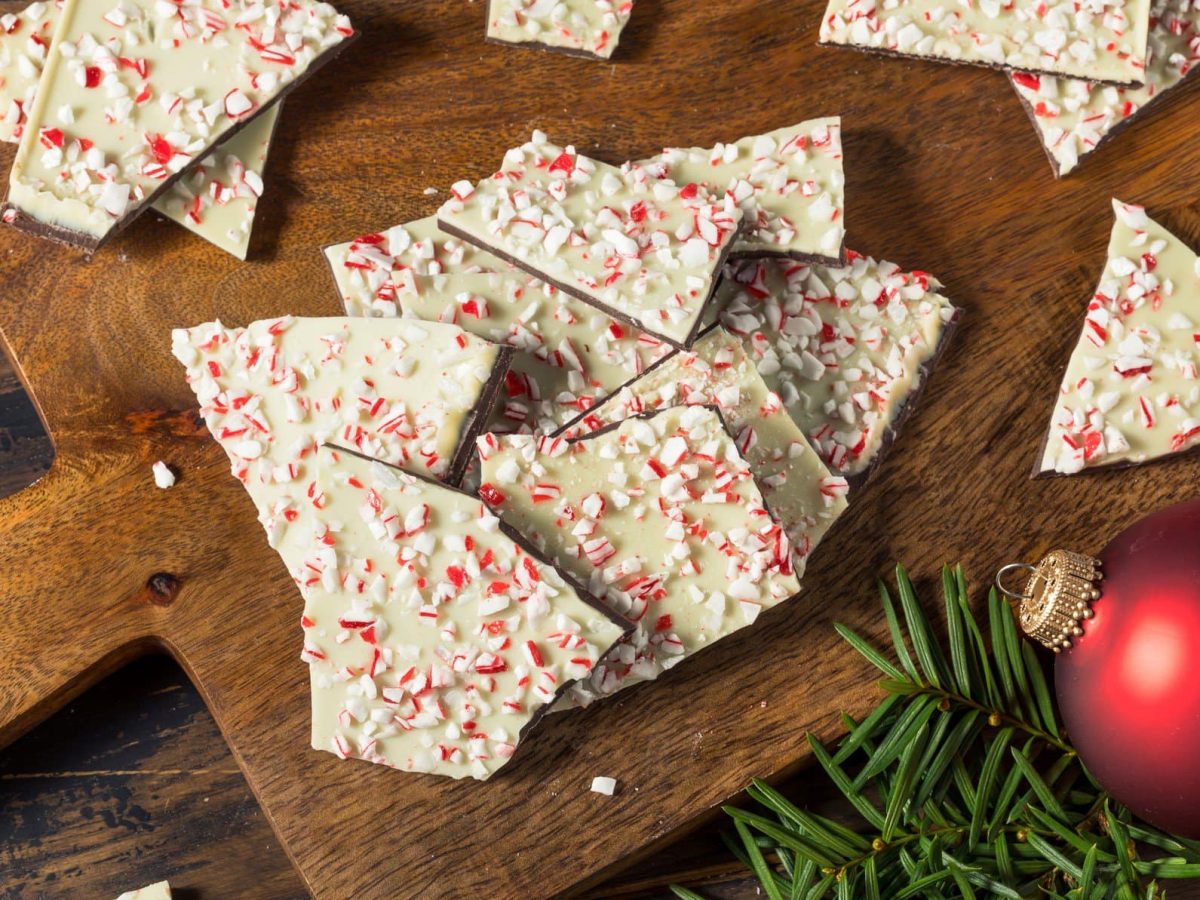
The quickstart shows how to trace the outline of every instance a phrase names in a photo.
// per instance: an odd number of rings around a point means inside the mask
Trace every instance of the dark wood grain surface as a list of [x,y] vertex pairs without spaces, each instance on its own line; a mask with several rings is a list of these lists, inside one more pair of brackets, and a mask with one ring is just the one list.
[[[133,658],[168,651],[194,680],[306,885],[322,896],[530,895],[599,885],[615,867],[660,857],[667,840],[757,774],[780,779],[805,762],[804,731],[833,735],[839,708],[862,711],[875,699],[865,666],[845,651],[830,627],[835,618],[876,637],[883,632],[869,583],[898,559],[927,576],[944,560],[962,560],[978,584],[1001,563],[1063,543],[1091,551],[1143,512],[1194,493],[1197,457],[1129,471],[1033,482],[1027,476],[1064,360],[1104,256],[1111,194],[1146,205],[1170,227],[1191,223],[1200,158],[1192,84],[1069,178],[1055,183],[1006,79],[994,72],[874,58],[814,45],[821,0],[662,1],[641,3],[613,65],[482,44],[482,5],[446,0],[404,4],[347,0],[364,37],[350,54],[298,91],[285,112],[261,206],[255,259],[239,263],[149,215],[91,261],[8,230],[0,234],[0,326],[50,426],[59,455],[48,476],[0,505],[0,743],[11,741]],[[220,316],[232,325],[279,313],[328,314],[337,310],[317,247],[434,211],[424,188],[482,176],[535,126],[606,161],[645,156],[664,144],[703,145],[834,112],[844,117],[850,246],[936,273],[968,317],[881,475],[859,496],[809,568],[804,596],[651,684],[548,724],[501,778],[485,786],[447,784],[339,762],[306,749],[308,683],[296,656],[298,599],[221,455],[196,424],[190,395],[168,350],[168,329]],[[171,492],[153,488],[148,467],[161,457],[183,475]],[[589,794],[586,783],[603,771],[624,786],[613,799]]]

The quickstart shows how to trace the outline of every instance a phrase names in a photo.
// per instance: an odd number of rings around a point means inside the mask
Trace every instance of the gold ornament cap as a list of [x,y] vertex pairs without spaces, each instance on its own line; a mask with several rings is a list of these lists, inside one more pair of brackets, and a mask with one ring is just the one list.
[[[1057,653],[1072,646],[1075,639],[1083,634],[1082,621],[1092,617],[1093,612],[1090,604],[1101,596],[1098,586],[1102,578],[1100,561],[1092,557],[1064,550],[1055,550],[1034,566],[1024,563],[1006,565],[996,574],[995,585],[1002,593],[1019,602],[1018,618],[1025,633]],[[1017,572],[1027,572],[1024,588],[1018,592],[1005,585],[1005,581]]]

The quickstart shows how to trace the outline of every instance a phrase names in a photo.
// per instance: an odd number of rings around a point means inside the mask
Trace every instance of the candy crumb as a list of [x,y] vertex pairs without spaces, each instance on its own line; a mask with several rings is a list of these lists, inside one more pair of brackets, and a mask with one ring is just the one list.
[[173,486],[176,481],[176,476],[164,461],[159,460],[153,464],[152,470],[156,486],[161,489],[167,489]]
[[591,791],[609,796],[613,796],[617,783],[614,778],[602,776],[598,776],[593,778],[591,785]]
[[429,196],[434,195],[438,193],[438,189],[434,187],[428,187],[423,190],[424,195]]

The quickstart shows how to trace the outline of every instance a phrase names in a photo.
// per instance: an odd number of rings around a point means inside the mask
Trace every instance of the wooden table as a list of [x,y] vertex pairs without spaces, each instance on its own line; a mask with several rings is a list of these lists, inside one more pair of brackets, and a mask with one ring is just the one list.
[[[114,630],[139,638],[159,627],[186,639],[205,608],[232,595],[234,570],[266,581],[262,608],[275,624],[230,651],[244,664],[253,641],[272,641],[269,660],[289,658],[294,593],[247,516],[223,516],[224,504],[245,503],[218,452],[184,413],[193,403],[165,346],[166,328],[220,315],[237,324],[278,312],[281,294],[303,314],[333,311],[315,245],[431,211],[421,189],[484,173],[535,126],[609,162],[646,154],[665,143],[702,144],[830,113],[845,117],[849,241],[856,248],[937,273],[968,316],[926,399],[878,477],[856,500],[809,569],[804,597],[649,688],[693,691],[708,717],[694,732],[672,727],[689,719],[681,704],[619,701],[589,711],[589,740],[554,735],[513,778],[583,822],[583,789],[560,796],[546,788],[537,753],[574,755],[573,784],[596,772],[583,752],[633,726],[669,746],[673,759],[638,773],[664,793],[652,803],[612,798],[651,892],[661,885],[654,867],[724,865],[709,839],[668,856],[664,842],[755,773],[782,780],[803,760],[803,731],[834,737],[839,707],[863,711],[876,697],[868,669],[831,634],[837,618],[878,639],[884,632],[869,583],[898,559],[925,577],[946,559],[963,561],[977,586],[1001,563],[1064,542],[1088,551],[1144,511],[1189,494],[1200,469],[1197,459],[1087,477],[1030,482],[1027,476],[1064,360],[1100,268],[1110,223],[1109,195],[1141,203],[1193,241],[1200,156],[1192,85],[1066,180],[1055,182],[1011,89],[997,72],[874,58],[813,46],[824,0],[642,0],[616,64],[588,64],[482,45],[480,3],[466,16],[461,0],[401,4],[346,0],[367,34],[351,54],[293,98],[303,130],[282,126],[252,266],[236,266],[162,225],[139,221],[90,266],[6,230],[0,236],[0,257],[10,269],[0,319],[71,462],[58,484],[82,495],[96,482],[136,501],[138,515],[110,510],[129,548],[109,559],[83,534],[52,560],[32,553],[0,570],[0,586],[30,605],[44,582],[58,589],[52,601],[95,589]],[[228,896],[247,880],[263,882],[263,896],[288,896],[301,889],[249,799],[217,801],[241,781],[206,717],[171,668],[145,662],[53,718],[3,755],[12,800],[0,808],[0,869],[0,885],[20,896],[111,892],[170,870],[212,896]],[[245,706],[221,720],[248,771],[277,756],[289,760],[258,785],[329,893],[345,873],[324,863],[327,841],[305,820],[312,789],[300,778],[319,769],[330,793],[340,781],[382,779],[318,756],[250,718]],[[559,847],[555,877],[611,871],[624,848],[592,828],[587,847]],[[148,616],[142,587],[159,566],[179,566],[187,578],[179,603]],[[175,643],[178,654],[214,682],[209,699],[229,701],[240,682],[209,653]],[[165,451],[187,465],[187,480],[163,497],[149,489],[149,462]],[[270,711],[304,730],[306,687],[299,669],[285,673],[288,702]],[[27,724],[49,709],[14,675],[0,683]],[[541,857],[527,853],[491,863],[527,884],[545,876]],[[178,529],[189,514],[221,552],[215,566]],[[392,782],[366,800],[397,804],[428,788]],[[48,668],[66,697],[78,682],[62,655]],[[43,638],[36,617],[24,618],[26,653],[70,630]],[[210,489],[220,502],[183,509],[190,485]],[[383,853],[360,816],[357,849]],[[60,571],[78,558],[93,565],[80,581]],[[466,837],[444,849],[464,856],[481,850]],[[715,661],[754,678],[730,680]],[[37,498],[21,509],[36,521]]]

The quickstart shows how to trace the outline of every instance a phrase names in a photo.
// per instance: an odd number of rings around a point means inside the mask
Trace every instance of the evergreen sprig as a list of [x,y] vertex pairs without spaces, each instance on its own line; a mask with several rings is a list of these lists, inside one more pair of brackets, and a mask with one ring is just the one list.
[[[855,828],[802,809],[760,779],[746,789],[755,808],[725,807],[734,829],[723,837],[734,854],[753,872],[769,900],[844,898],[1052,897],[1087,900],[1165,897],[1158,879],[1200,877],[1200,843],[1174,837],[1135,819],[1092,779],[1059,726],[1042,662],[1030,643],[1020,637],[1012,610],[993,588],[988,597],[986,639],[971,609],[962,568],[942,569],[947,649],[937,640],[904,568],[896,567],[898,606],[882,580],[878,589],[892,644],[890,658],[849,628],[837,624],[839,634],[882,673],[883,701],[860,722],[843,714],[847,732],[835,749],[808,735],[815,759],[858,815]],[[672,887],[682,900],[702,900],[695,891]]]

